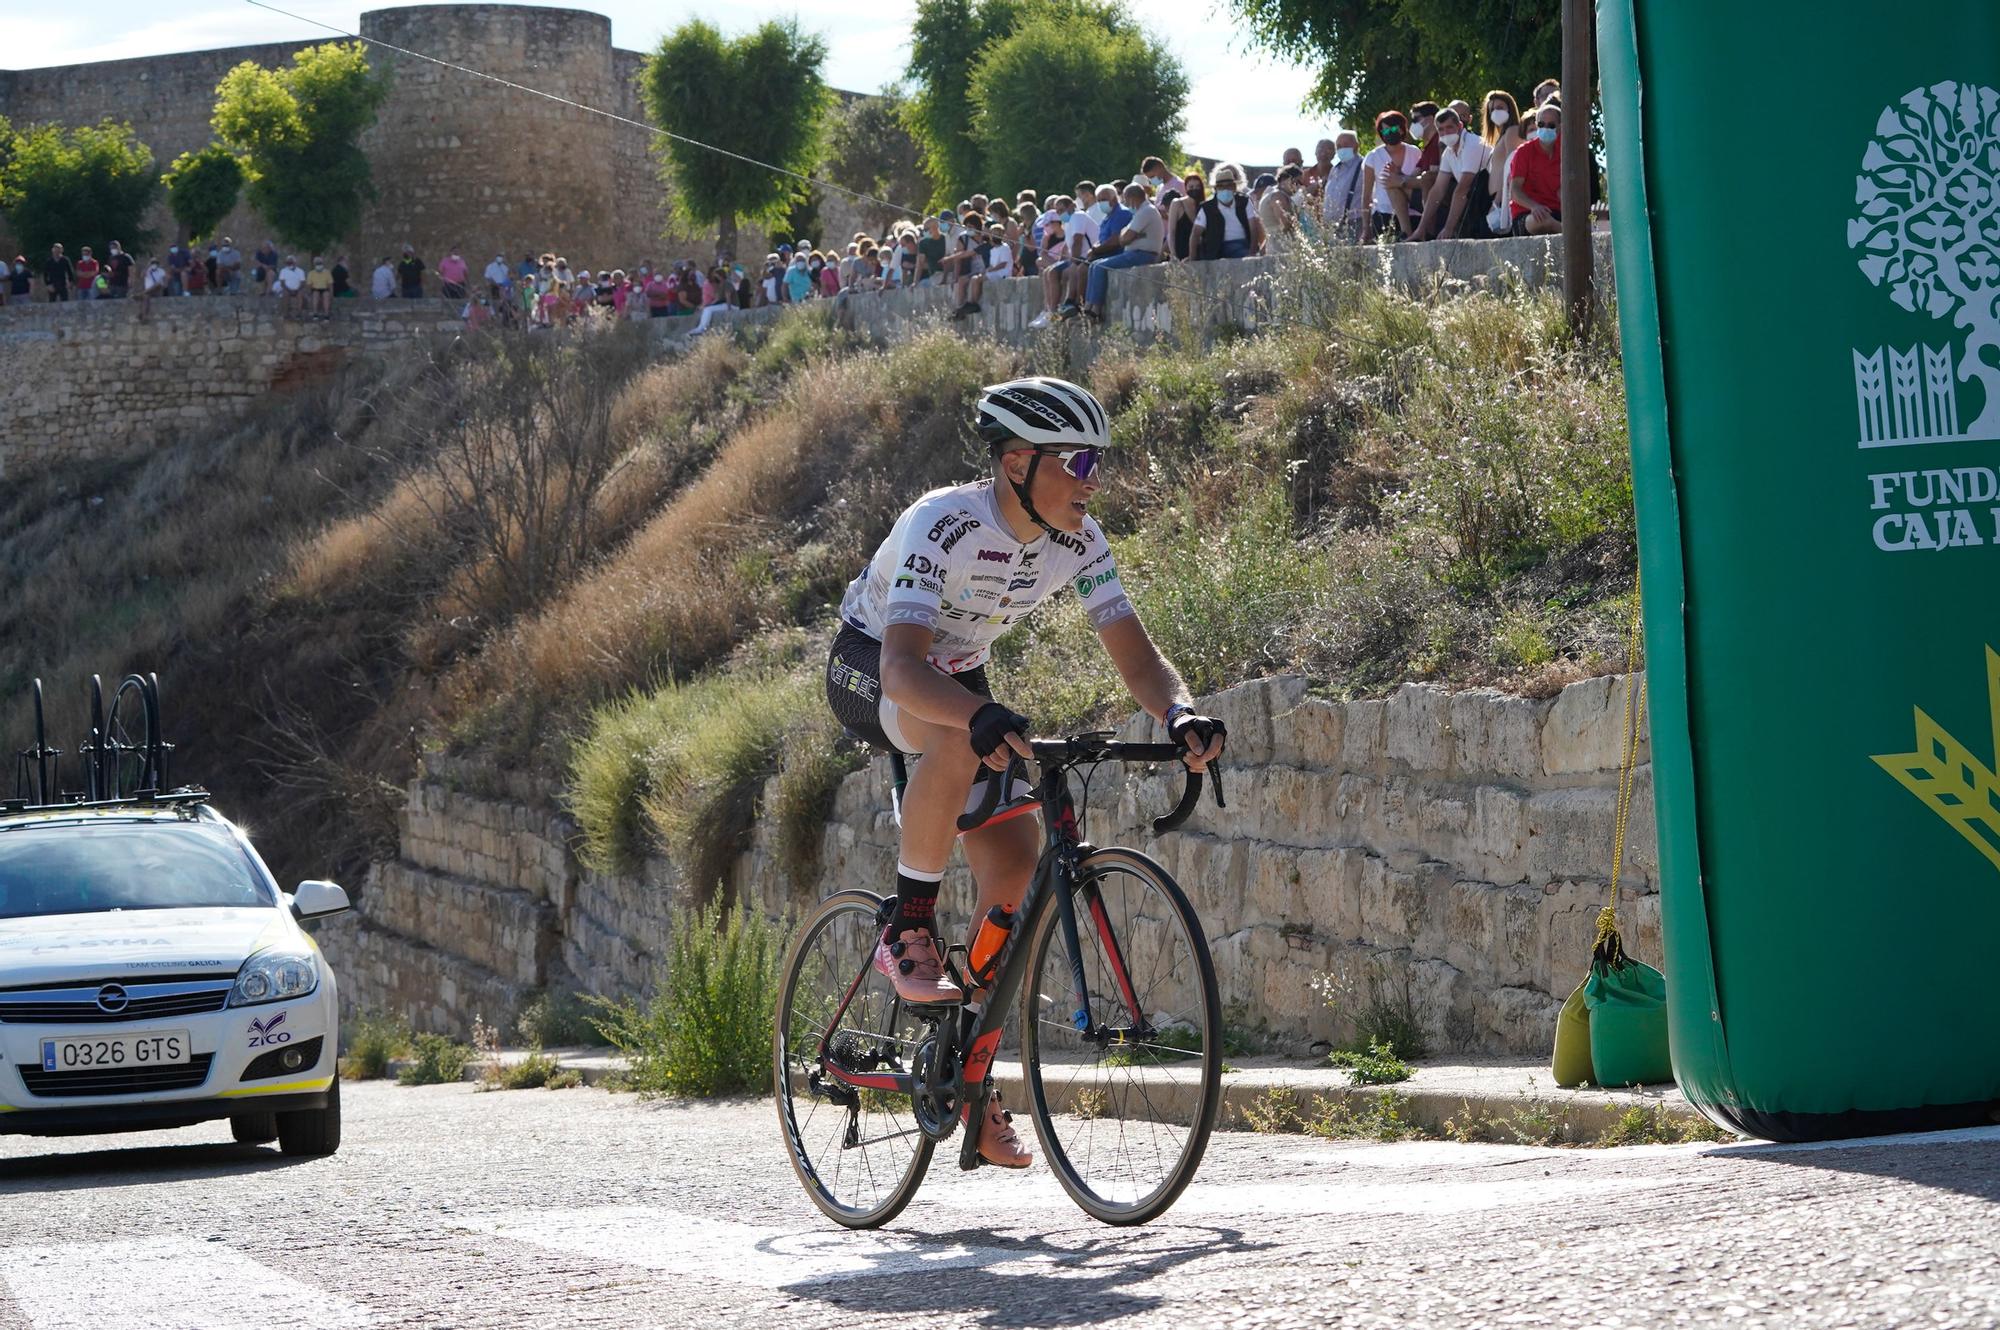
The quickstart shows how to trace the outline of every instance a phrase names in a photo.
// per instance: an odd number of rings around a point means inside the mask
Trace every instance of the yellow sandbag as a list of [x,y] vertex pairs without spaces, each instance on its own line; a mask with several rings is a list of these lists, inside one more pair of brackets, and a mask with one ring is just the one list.
[[1591,1080],[1593,1070],[1590,1031],[1590,1010],[1585,1001],[1584,992],[1587,980],[1569,995],[1559,1012],[1552,1064],[1553,1077],[1557,1087],[1574,1088]]

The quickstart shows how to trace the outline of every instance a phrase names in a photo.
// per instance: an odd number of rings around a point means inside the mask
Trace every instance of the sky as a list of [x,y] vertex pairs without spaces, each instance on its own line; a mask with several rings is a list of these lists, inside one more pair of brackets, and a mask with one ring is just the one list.
[[[1309,156],[1314,140],[1330,132],[1330,123],[1298,109],[1311,80],[1310,72],[1251,50],[1234,17],[1210,0],[1173,0],[1168,4],[1134,5],[1136,15],[1180,58],[1192,81],[1183,145],[1198,155],[1262,163],[1275,162],[1286,146],[1300,146]],[[28,68],[256,43],[332,37],[324,29],[235,0],[192,0],[172,8],[170,20],[153,0],[101,0],[89,6],[21,7],[6,18],[0,68]],[[732,33],[774,17],[792,16],[828,40],[827,82],[842,89],[872,93],[904,67],[915,0],[799,0],[792,4],[687,2],[680,0],[604,0],[567,6],[607,14],[616,47],[649,50],[663,33],[690,17],[703,17]],[[352,4],[342,0],[270,0],[294,14],[354,32],[361,10],[393,7],[392,3]]]

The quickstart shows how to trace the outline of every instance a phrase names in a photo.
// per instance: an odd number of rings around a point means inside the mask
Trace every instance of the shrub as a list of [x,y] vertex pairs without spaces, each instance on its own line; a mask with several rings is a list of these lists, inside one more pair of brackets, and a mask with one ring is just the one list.
[[601,1013],[596,1020],[606,1039],[629,1057],[628,1086],[644,1095],[709,1096],[769,1090],[773,1013],[782,957],[781,933],[760,914],[740,906],[726,913],[713,901],[700,911],[676,910],[672,916],[670,953],[659,993],[643,1008],[633,1001],[590,1000]]
[[1375,1085],[1399,1083],[1412,1078],[1415,1069],[1400,1057],[1390,1044],[1372,1039],[1364,1049],[1336,1050],[1328,1058],[1329,1065],[1348,1070],[1355,1085]]
[[388,1017],[359,1013],[343,1024],[343,1050],[339,1060],[340,1074],[347,1079],[379,1079],[387,1076],[390,1062],[409,1048],[411,1037],[408,1023]]
[[532,1048],[588,1046],[602,1044],[602,1036],[590,1019],[588,1005],[574,992],[544,991],[535,994],[525,1002],[515,1022],[516,1032],[525,1044]]
[[489,1065],[482,1079],[482,1087],[491,1090],[519,1090],[548,1086],[560,1070],[558,1061],[554,1056],[535,1049],[513,1062],[494,1062]]
[[664,849],[696,888],[705,892],[718,885],[751,829],[759,790],[794,736],[824,725],[825,704],[818,694],[819,671],[725,673],[632,696],[599,709],[574,751],[568,797],[583,833],[582,857],[589,865],[608,871],[632,871],[652,848]]
[[473,1047],[438,1034],[426,1033],[414,1036],[410,1060],[397,1078],[400,1085],[415,1086],[459,1082],[478,1053]]

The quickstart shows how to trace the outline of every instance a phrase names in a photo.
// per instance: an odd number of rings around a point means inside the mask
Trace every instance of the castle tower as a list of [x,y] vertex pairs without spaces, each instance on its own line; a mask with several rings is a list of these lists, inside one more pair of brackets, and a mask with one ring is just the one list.
[[[373,45],[368,59],[393,82],[377,123],[363,139],[378,197],[364,212],[355,266],[363,272],[381,254],[397,255],[407,242],[434,268],[450,247],[457,246],[475,274],[499,251],[517,264],[522,253],[556,249],[580,267],[622,265],[637,256],[627,251],[644,240],[618,227],[619,172],[615,168],[614,121],[455,69]],[[594,107],[617,108],[627,100],[617,81],[608,18],[576,10],[505,5],[428,5],[366,12],[359,21],[361,35]]]

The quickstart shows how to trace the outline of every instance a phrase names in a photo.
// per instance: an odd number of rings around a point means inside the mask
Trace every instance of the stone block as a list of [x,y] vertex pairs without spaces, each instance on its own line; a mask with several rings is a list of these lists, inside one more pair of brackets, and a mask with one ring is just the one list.
[[[1602,676],[1566,686],[1555,700],[1543,725],[1542,746],[1544,774],[1555,776],[1618,770],[1623,755],[1625,712],[1628,687],[1637,687],[1637,676]],[[1648,746],[1642,731],[1637,761],[1650,761]]]
[[1272,717],[1272,760],[1308,768],[1335,767],[1340,761],[1347,708],[1342,704],[1323,698],[1302,696],[1288,709]]
[[1342,770],[1355,773],[1372,774],[1378,771],[1384,754],[1384,735],[1387,704],[1380,700],[1363,700],[1346,703],[1342,728],[1339,764]]
[[1514,697],[1487,688],[1455,693],[1451,699],[1451,724],[1455,749],[1455,769],[1463,775],[1532,778],[1543,774],[1542,730],[1549,703]]
[[1543,882],[1565,877],[1590,876],[1608,880],[1615,837],[1616,790],[1601,785],[1544,791],[1529,798],[1527,805],[1527,873],[1531,880]]
[[1288,675],[1252,680],[1198,700],[1201,710],[1223,720],[1229,727],[1228,747],[1236,762],[1247,764],[1267,763],[1273,760],[1273,717],[1289,710],[1305,695],[1306,681],[1299,676]]
[[1525,845],[1528,838],[1527,795],[1511,786],[1481,785],[1474,790],[1472,812],[1460,859],[1464,866],[1493,881],[1503,883],[1518,881],[1526,875]]
[[1385,751],[1390,760],[1403,762],[1415,771],[1444,773],[1450,770],[1452,746],[1450,696],[1436,685],[1407,683],[1398,688],[1388,700],[1385,711]]

